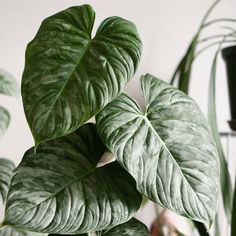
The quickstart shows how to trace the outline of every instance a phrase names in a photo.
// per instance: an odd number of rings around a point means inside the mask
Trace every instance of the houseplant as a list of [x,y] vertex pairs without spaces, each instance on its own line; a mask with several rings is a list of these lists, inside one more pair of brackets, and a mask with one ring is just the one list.
[[[218,156],[208,123],[196,103],[184,93],[149,74],[141,76],[141,87],[145,101],[145,111],[141,110],[138,104],[126,94],[122,93],[123,86],[130,80],[137,68],[141,54],[142,45],[135,24],[119,17],[111,17],[104,20],[99,27],[95,36],[91,37],[95,16],[93,9],[88,4],[67,9],[44,20],[37,34],[27,47],[25,67],[22,80],[22,95],[26,117],[35,141],[35,146],[26,152],[20,164],[13,172],[6,202],[5,216],[0,229],[14,227],[35,232],[48,233],[52,235],[86,235],[95,232],[99,235],[131,235],[148,235],[148,231],[143,224],[132,218],[140,207],[142,194],[153,201],[186,217],[202,222],[209,228],[213,222],[217,206],[219,186],[219,169]],[[86,123],[92,116],[96,116],[96,124]],[[103,158],[113,160],[104,163]]]
[[[3,96],[18,96],[19,92],[19,90],[16,82],[12,75],[2,69],[0,69],[0,95]],[[0,138],[3,136],[8,127],[10,123],[10,114],[8,110],[5,107],[1,106],[0,107]]]
[[[216,71],[218,56],[220,52],[222,47],[228,44],[235,44],[236,40],[236,32],[235,27],[231,26],[236,23],[236,19],[228,18],[221,18],[210,20],[208,19],[211,13],[220,1],[221,0],[216,0],[208,10],[200,24],[199,28],[194,36],[181,60],[178,64],[171,80],[171,84],[177,84],[178,88],[188,94],[188,90],[191,80],[191,74],[193,65],[197,58],[205,51],[212,47],[216,47],[216,51],[213,57],[211,68],[210,78],[209,82],[208,105],[208,119],[211,126],[212,133],[215,141],[220,159],[221,179],[221,188],[223,203],[225,211],[226,216],[229,224],[233,218],[232,212],[233,190],[228,170],[228,165],[226,161],[220,139],[218,127],[217,123],[216,110],[216,93],[215,89],[216,77]],[[220,24],[218,23],[222,23],[225,25],[221,26],[222,32],[221,34],[213,35],[203,38],[202,35],[209,27]],[[201,235],[206,235],[206,229],[200,225],[197,226]],[[231,85],[229,89],[234,89]],[[219,226],[217,223],[216,225],[218,228]],[[234,227],[234,224],[231,225]]]
[[[4,202],[6,197],[9,185],[11,172],[14,168],[14,164],[10,161],[4,158],[0,158],[0,201]],[[14,78],[8,73],[2,69],[0,69],[0,95],[7,96],[17,96],[19,91],[17,84]],[[1,103],[0,110],[0,138],[2,138],[8,127],[10,123],[10,119],[11,117],[9,111],[4,107],[3,107]]]
[[[14,163],[11,161],[5,158],[0,157],[0,207],[5,201],[10,183],[12,172],[15,167]],[[19,92],[18,86],[15,80],[12,75],[9,74],[9,73],[2,69],[0,69],[0,92],[1,96],[9,96],[14,97],[18,96]],[[10,123],[10,119],[11,117],[9,112],[6,107],[0,106],[0,138],[3,138],[2,137],[6,131]],[[11,227],[4,228],[0,229],[0,236],[27,236],[28,234],[22,230]],[[30,236],[34,236],[31,232]],[[35,236],[39,236],[39,234],[35,234]]]

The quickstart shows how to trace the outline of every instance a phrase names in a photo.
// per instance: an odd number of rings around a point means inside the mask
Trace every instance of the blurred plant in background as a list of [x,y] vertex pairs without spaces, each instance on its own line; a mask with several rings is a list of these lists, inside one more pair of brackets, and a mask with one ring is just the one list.
[[[9,187],[12,173],[15,167],[14,163],[8,159],[0,157],[0,205],[5,204],[5,201]],[[16,81],[13,77],[13,76],[1,69],[0,70],[0,96],[3,96],[18,97],[19,93],[19,88]],[[0,138],[2,138],[6,131],[9,126],[11,117],[9,112],[1,103],[0,108]],[[11,227],[7,227],[5,228],[1,228],[0,231],[0,236],[11,236],[15,235],[20,236],[30,236],[31,234],[32,233],[29,234],[19,229],[18,229]]]
[[[216,51],[213,57],[209,82],[208,103],[208,117],[212,130],[212,134],[216,143],[220,159],[221,177],[221,186],[223,203],[225,212],[228,222],[235,220],[234,213],[232,216],[232,209],[233,191],[229,173],[228,170],[228,165],[226,161],[221,143],[217,124],[216,107],[216,93],[215,89],[216,83],[216,74],[217,60],[223,46],[236,43],[236,19],[226,18],[213,19],[208,21],[209,16],[216,6],[221,0],[216,0],[208,10],[201,22],[200,26],[189,45],[186,52],[178,64],[171,80],[171,84],[175,84],[178,88],[187,94],[189,93],[189,87],[191,80],[191,74],[193,65],[196,59],[205,51],[215,46]],[[215,34],[205,37],[201,37],[206,31],[213,26],[220,26],[222,33],[220,34]],[[201,224],[195,223],[200,235],[209,235],[206,231],[205,227]],[[236,236],[235,229],[235,225],[232,224],[232,236]],[[216,229],[215,235],[219,234]],[[234,209],[235,207],[235,197],[234,198]]]
[[[13,96],[18,96],[19,94],[19,89],[17,84],[14,78],[8,73],[1,69],[0,70],[0,95]],[[1,138],[7,129],[9,125],[10,121],[10,114],[7,109],[0,105],[0,138]]]
[[[4,204],[7,194],[11,178],[11,174],[15,166],[13,162],[7,159],[0,157],[0,204]],[[18,86],[14,78],[8,73],[1,69],[0,70],[0,96],[11,96],[9,97],[15,96],[15,97],[19,95],[19,91]],[[10,121],[11,117],[9,112],[1,103],[0,108],[0,139],[2,138],[6,131],[10,123]],[[0,235],[3,235],[7,233],[2,231],[4,230],[0,230]]]

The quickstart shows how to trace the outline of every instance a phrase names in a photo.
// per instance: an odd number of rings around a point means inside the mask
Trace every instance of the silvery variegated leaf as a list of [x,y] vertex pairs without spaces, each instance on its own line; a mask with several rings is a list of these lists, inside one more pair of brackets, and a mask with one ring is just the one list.
[[6,131],[9,125],[10,121],[10,115],[9,113],[4,107],[0,106],[0,139]]
[[111,152],[117,157],[117,161],[134,177],[137,183],[137,187],[139,191],[153,201],[184,216],[204,223],[209,227],[214,219],[217,207],[219,187],[219,167],[217,151],[211,135],[209,126],[204,116],[195,101],[182,92],[151,75],[147,74],[141,78],[141,85],[143,94],[145,101],[146,111],[142,112],[138,104],[125,94],[121,95],[106,106],[96,117],[97,122],[98,132],[103,141]]
[[[147,227],[141,222],[134,218],[133,218],[128,221],[109,230],[107,230],[96,232],[96,236],[149,236],[150,234]],[[48,236],[61,236],[58,234],[51,234]],[[88,234],[78,235],[80,234],[74,236],[88,236]],[[70,236],[72,236],[71,234]]]
[[97,135],[95,124],[85,124],[79,128],[76,132],[60,138],[40,144],[35,155],[33,148],[26,152],[20,165],[14,170],[6,204],[6,211],[3,225],[12,225],[26,230],[45,233],[64,234],[79,234],[97,231],[113,227],[129,220],[136,213],[140,206],[142,197],[136,189],[136,184],[131,175],[127,172],[116,162],[97,167],[98,162],[105,153],[106,149]]
[[36,145],[44,141],[63,136],[74,131],[98,112],[109,102],[120,94],[123,87],[133,75],[137,67],[140,58],[141,50],[141,42],[135,26],[132,22],[126,20],[119,17],[111,17],[104,20],[100,25],[94,37],[92,37],[92,32],[95,19],[95,13],[90,5],[83,5],[70,8],[60,12],[44,20],[35,37],[27,46],[25,67],[22,80],[22,94],[25,113],[33,135],[35,140]]
[[149,236],[150,234],[147,227],[141,222],[134,218],[132,218],[132,219],[125,223],[117,226],[109,230],[101,232],[100,235],[103,236],[141,236]]
[[19,229],[16,228],[11,226],[3,226],[5,227],[0,227],[0,236],[45,236],[44,234],[32,232],[26,231]]
[[13,162],[9,160],[4,158],[0,158],[0,197],[3,203],[5,201],[6,197],[9,187],[12,175],[12,171],[14,170],[15,166]]
[[0,94],[2,94],[10,96],[15,96],[19,95],[19,89],[16,81],[13,77],[12,75],[1,69],[0,70]]

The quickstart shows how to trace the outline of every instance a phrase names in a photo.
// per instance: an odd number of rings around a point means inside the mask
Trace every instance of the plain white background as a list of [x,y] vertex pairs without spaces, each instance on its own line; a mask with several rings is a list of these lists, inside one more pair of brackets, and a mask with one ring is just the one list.
[[[168,82],[176,66],[186,49],[193,35],[196,31],[204,14],[213,1],[209,0],[123,0],[116,1],[108,0],[89,0],[85,1],[73,0],[0,0],[0,67],[11,73],[17,79],[19,86],[21,82],[21,76],[24,65],[24,53],[27,43],[34,37],[41,22],[44,18],[73,5],[91,4],[96,12],[96,21],[95,28],[105,18],[109,16],[116,15],[129,19],[135,23],[139,31],[143,44],[143,53],[139,68],[133,79],[126,87],[127,92],[140,101],[139,80],[140,75],[148,72]],[[0,143],[0,156],[10,158],[18,165],[25,151],[33,145],[33,140],[24,115],[20,96],[18,99],[8,98],[1,96],[0,103],[10,110],[12,117],[10,128]],[[214,50],[210,50],[199,58],[194,65],[190,94],[199,104],[203,111],[206,113],[208,83],[211,63],[213,58]],[[224,65],[221,59],[217,70],[217,108],[220,130],[224,131],[228,130],[227,120],[229,120],[229,113],[228,98],[225,69]],[[211,16],[211,18],[222,17],[236,17],[236,0],[222,0]],[[207,34],[217,34],[220,32],[219,27],[213,27]]]

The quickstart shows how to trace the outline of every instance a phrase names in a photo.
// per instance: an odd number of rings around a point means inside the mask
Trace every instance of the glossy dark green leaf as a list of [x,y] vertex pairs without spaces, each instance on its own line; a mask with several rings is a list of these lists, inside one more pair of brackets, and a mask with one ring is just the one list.
[[99,134],[106,145],[117,157],[118,162],[135,178],[139,191],[153,201],[182,215],[204,223],[209,227],[213,221],[216,211],[218,199],[219,185],[219,165],[217,152],[213,141],[208,123],[197,104],[190,98],[182,92],[162,81],[148,74],[140,79],[146,106],[146,111],[142,112],[136,102],[124,94],[120,96],[107,105],[96,117]]
[[218,52],[217,52],[214,57],[212,65],[209,85],[208,102],[208,118],[211,128],[213,137],[215,141],[220,161],[220,180],[222,196],[224,207],[225,212],[229,223],[231,219],[232,202],[233,194],[232,185],[228,169],[228,165],[226,161],[224,153],[221,142],[217,123],[216,104],[216,95],[215,91],[216,81],[216,72],[217,60]]
[[0,138],[1,138],[7,129],[9,125],[10,121],[10,115],[9,113],[4,107],[0,106]]
[[[97,236],[148,236],[150,235],[148,230],[146,226],[135,218],[133,218],[130,220],[109,230],[101,231],[96,233]],[[51,234],[48,236],[59,236],[59,234]],[[77,236],[88,236],[88,234],[81,235],[81,234],[79,235],[74,235]],[[72,236],[71,234],[70,236]]]
[[0,197],[3,202],[4,202],[9,188],[10,182],[12,175],[12,171],[14,170],[15,166],[13,162],[7,159],[1,158],[0,159]]
[[95,13],[89,5],[73,7],[58,13],[44,20],[37,34],[27,47],[26,54],[26,61],[22,81],[22,93],[25,112],[27,119],[32,131],[36,144],[48,140],[65,135],[74,131],[80,126],[93,116],[115,97],[119,95],[123,87],[133,75],[137,67],[140,58],[141,50],[141,42],[135,26],[133,23],[119,17],[111,17],[104,20],[99,27],[94,37],[92,39],[92,32],[95,19]]
[[43,234],[32,232],[26,231],[9,226],[3,226],[5,227],[0,227],[0,236],[43,236]]
[[19,95],[19,89],[16,81],[13,77],[13,76],[6,72],[1,69],[0,70],[0,94],[2,94],[10,96],[15,96]]
[[142,198],[136,189],[136,184],[133,178],[116,162],[108,164],[99,168],[97,166],[98,162],[103,155],[106,149],[98,137],[94,124],[85,124],[74,133],[52,141],[42,143],[38,148],[35,155],[33,149],[31,149],[25,153],[23,160],[13,173],[13,177],[11,183],[6,206],[6,210],[4,224],[15,226],[27,230],[44,233],[75,234],[81,234],[87,232],[93,232],[109,228],[125,222],[131,218],[140,207]]

